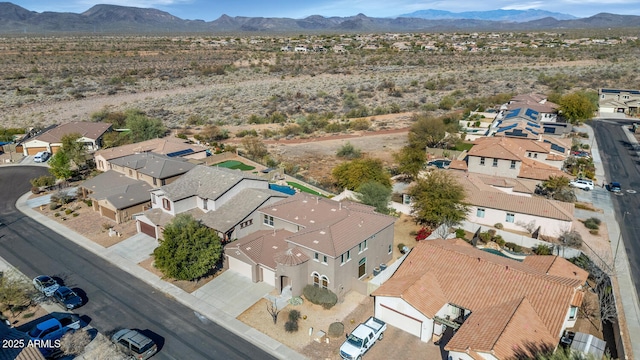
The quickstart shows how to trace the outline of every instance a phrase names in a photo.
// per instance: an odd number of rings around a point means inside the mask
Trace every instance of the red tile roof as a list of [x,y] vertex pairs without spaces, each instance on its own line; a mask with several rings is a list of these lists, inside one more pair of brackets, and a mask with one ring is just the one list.
[[432,240],[419,243],[410,253],[392,277],[371,295],[378,296],[400,297],[429,318],[434,318],[438,310],[449,303],[470,310],[472,313],[449,342],[447,350],[492,352],[500,358],[509,358],[525,340],[536,344],[557,343],[569,308],[584,282],[575,278],[573,273],[578,271],[576,266],[569,263],[566,268],[572,271],[558,275],[551,275],[526,264],[489,253],[475,248],[461,240]]

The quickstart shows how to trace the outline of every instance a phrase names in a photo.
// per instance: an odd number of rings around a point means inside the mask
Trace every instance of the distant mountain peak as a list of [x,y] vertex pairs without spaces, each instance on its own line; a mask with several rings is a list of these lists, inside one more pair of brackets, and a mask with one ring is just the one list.
[[420,10],[407,14],[398,15],[399,17],[418,18],[432,20],[444,20],[463,19],[482,20],[497,21],[520,22],[525,22],[551,17],[557,20],[566,20],[577,19],[576,17],[568,14],[558,13],[535,9],[520,10],[508,9],[502,9],[486,11],[470,11],[457,13],[443,10],[428,9],[426,10]]

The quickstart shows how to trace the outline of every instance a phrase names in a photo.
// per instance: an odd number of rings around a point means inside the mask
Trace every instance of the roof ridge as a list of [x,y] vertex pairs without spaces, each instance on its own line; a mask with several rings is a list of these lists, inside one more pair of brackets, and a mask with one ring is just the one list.
[[[520,308],[525,300],[529,303],[529,304],[533,309],[533,310],[539,318],[540,317],[536,310],[533,307],[528,300],[526,300],[526,296],[522,296],[519,301],[518,301],[516,306],[514,306],[508,319],[508,320],[501,329],[499,333],[495,338],[490,348],[491,349],[493,349],[499,340],[506,330],[509,324],[513,320],[514,316],[519,308]],[[503,305],[508,302],[504,302],[501,304],[495,306],[498,306]],[[510,301],[515,303],[515,300]],[[546,328],[546,323],[545,326]]]

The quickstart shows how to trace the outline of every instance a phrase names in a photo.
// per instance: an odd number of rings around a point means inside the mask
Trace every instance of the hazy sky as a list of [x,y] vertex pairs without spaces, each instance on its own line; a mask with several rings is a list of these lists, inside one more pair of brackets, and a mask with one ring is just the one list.
[[524,0],[520,1],[500,0],[487,0],[483,1],[471,0],[414,1],[408,0],[279,0],[275,1],[263,0],[106,0],[99,1],[89,0],[20,0],[12,2],[29,10],[38,12],[49,11],[82,13],[96,4],[108,4],[160,9],[183,19],[199,19],[207,21],[215,20],[223,14],[233,16],[302,18],[311,15],[334,16],[350,16],[362,13],[371,17],[393,17],[418,10],[435,9],[455,12],[506,9],[537,9],[568,14],[578,17],[587,17],[603,12],[625,15],[640,15],[640,0]]

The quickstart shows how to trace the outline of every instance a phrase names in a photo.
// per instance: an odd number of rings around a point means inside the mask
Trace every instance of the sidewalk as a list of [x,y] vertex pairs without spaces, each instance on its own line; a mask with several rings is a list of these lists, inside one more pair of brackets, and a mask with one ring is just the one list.
[[[205,293],[199,293],[190,294],[175,286],[162,280],[161,278],[139,266],[134,259],[123,256],[122,252],[110,248],[106,249],[98,244],[52,220],[32,209],[28,203],[28,198],[31,194],[27,193],[17,201],[16,206],[21,212],[89,251],[90,251],[162,292],[169,295],[182,304],[192,309],[197,316],[207,318],[253,344],[277,358],[282,359],[306,359],[301,355],[279,342],[237,320],[233,315],[211,303]],[[0,265],[4,262],[0,257]],[[195,296],[199,294],[203,296]]]
[[[631,359],[635,358],[634,354],[640,354],[640,308],[637,293],[633,282],[629,264],[624,245],[624,241],[620,241],[620,246],[617,259],[615,266],[620,297],[615,300],[621,303],[625,318],[627,327],[621,329],[623,339],[630,338],[631,348],[629,349],[625,340],[625,351],[626,358]],[[614,208],[609,193],[604,196],[593,196],[593,206],[605,210],[603,215],[607,226],[609,235],[609,239],[618,239],[620,235],[620,228],[615,218]],[[594,164],[596,168],[596,178],[599,183],[608,184],[596,140],[593,142],[591,151]],[[589,126],[585,125],[579,128],[585,130],[589,135],[590,142],[594,137],[593,129]],[[627,135],[631,143],[638,143],[632,133],[627,131]],[[611,251],[612,254],[616,251],[617,241],[610,241]]]

